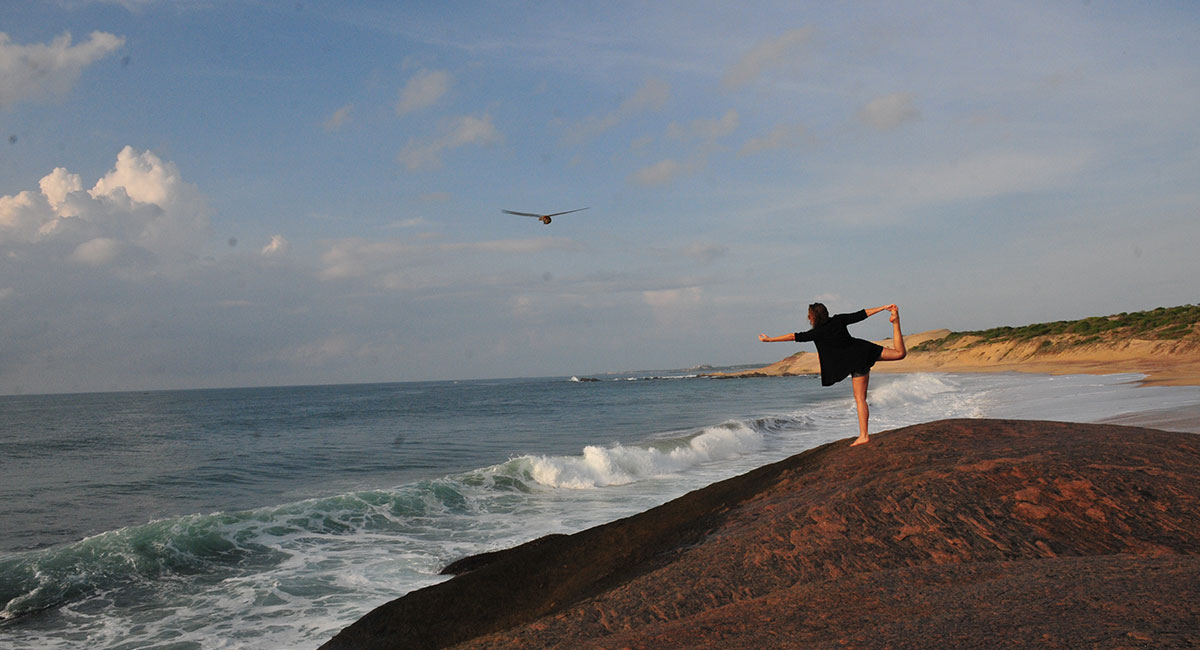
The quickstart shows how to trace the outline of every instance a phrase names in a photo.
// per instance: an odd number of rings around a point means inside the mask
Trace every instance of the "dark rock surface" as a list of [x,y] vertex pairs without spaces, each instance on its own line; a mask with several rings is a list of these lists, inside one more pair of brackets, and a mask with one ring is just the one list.
[[550,536],[510,550],[466,559],[453,580],[408,594],[369,613],[323,646],[325,650],[391,648],[925,648],[1161,648],[1200,647],[1200,435],[1108,425],[988,420],[946,420],[877,434],[867,446],[850,448],[847,441],[829,444],[684,496],[645,513],[568,536]]

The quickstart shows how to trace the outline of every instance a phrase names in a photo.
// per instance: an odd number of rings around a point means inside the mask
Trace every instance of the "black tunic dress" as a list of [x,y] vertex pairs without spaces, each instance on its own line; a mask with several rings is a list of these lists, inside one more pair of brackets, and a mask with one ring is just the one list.
[[806,332],[798,332],[794,334],[795,342],[814,342],[818,351],[822,385],[829,386],[842,380],[852,373],[869,369],[880,357],[883,349],[880,345],[861,339],[851,337],[846,326],[868,318],[865,309],[857,312],[834,315],[821,325]]

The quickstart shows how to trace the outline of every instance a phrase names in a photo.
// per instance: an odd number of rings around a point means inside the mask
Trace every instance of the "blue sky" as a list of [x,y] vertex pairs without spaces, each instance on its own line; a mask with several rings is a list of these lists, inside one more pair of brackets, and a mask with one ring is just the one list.
[[[775,361],[793,350],[760,344],[755,336],[803,329],[805,305],[820,298],[836,311],[898,302],[906,330],[986,328],[1195,303],[1200,272],[1200,12],[1189,2],[602,3],[274,2],[244,0],[0,1],[0,385],[0,393],[142,389],[559,375]],[[547,226],[500,211],[554,212],[586,207]],[[869,339],[891,333],[885,318],[855,329]]]

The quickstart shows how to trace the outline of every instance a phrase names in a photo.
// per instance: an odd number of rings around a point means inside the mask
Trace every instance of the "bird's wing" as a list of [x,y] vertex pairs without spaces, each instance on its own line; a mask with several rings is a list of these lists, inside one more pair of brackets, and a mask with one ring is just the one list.
[[562,212],[544,215],[548,217],[558,216],[571,213],[589,209],[589,208],[585,207],[585,208],[578,209]]
[[533,217],[538,218],[542,217],[544,215],[529,213],[519,212],[507,210],[502,210],[502,212],[513,215]]

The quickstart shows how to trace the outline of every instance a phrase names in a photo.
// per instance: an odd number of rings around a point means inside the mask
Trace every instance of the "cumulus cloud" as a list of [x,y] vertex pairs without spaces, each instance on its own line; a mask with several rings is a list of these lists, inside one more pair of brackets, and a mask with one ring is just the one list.
[[789,31],[776,38],[761,42],[744,55],[727,70],[721,81],[722,87],[728,90],[738,89],[757,81],[767,70],[781,66],[798,58],[803,50],[813,38],[814,30],[810,26]]
[[337,109],[324,123],[324,128],[328,131],[337,131],[349,122],[353,104],[348,104]]
[[142,262],[150,262],[150,255],[146,250],[122,241],[109,237],[98,237],[84,242],[76,247],[68,257],[70,261],[83,265],[95,267],[122,266]]
[[155,259],[166,261],[190,259],[207,239],[208,213],[206,202],[195,186],[185,182],[174,164],[162,160],[150,151],[138,152],[126,146],[118,155],[116,165],[86,191],[80,176],[58,167],[38,182],[38,189],[0,197],[0,250],[17,251],[39,246],[48,247],[47,252],[70,250],[63,258],[77,263],[98,266]]
[[921,116],[920,111],[916,108],[913,96],[908,93],[894,93],[873,99],[860,109],[857,117],[864,123],[880,131],[888,131],[896,128],[905,123],[918,120]]
[[7,34],[0,32],[0,109],[9,107],[19,102],[58,98],[69,92],[84,69],[124,45],[124,38],[104,32],[96,31],[91,33],[88,40],[73,45],[70,33],[64,33],[47,44],[18,45],[13,43]]
[[411,140],[398,155],[398,160],[410,171],[414,171],[439,168],[442,164],[442,153],[469,145],[489,145],[503,141],[503,136],[495,127],[490,116],[486,114],[480,117],[464,116],[457,118],[447,124],[439,135],[427,141],[419,141]]
[[449,91],[452,81],[450,74],[446,71],[439,70],[435,71],[420,71],[410,79],[401,90],[395,108],[397,115],[401,116],[433,106],[443,98]]
[[663,110],[670,98],[670,86],[667,82],[657,79],[649,79],[633,95],[626,99],[614,110],[602,116],[590,116],[568,128],[566,139],[568,143],[578,144],[599,135],[643,112]]

